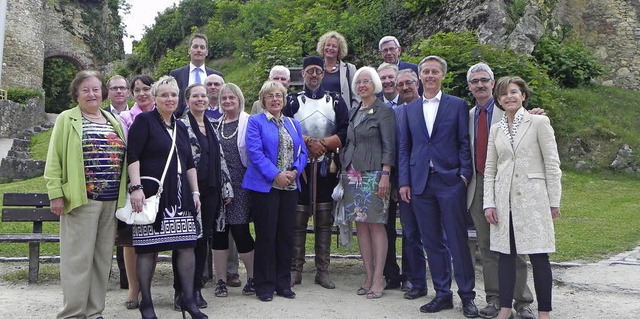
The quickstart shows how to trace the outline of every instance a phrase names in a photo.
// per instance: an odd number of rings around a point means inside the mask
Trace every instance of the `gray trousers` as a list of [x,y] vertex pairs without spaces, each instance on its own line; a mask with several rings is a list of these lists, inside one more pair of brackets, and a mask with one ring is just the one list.
[[[499,296],[498,262],[499,254],[490,250],[490,225],[485,218],[483,209],[484,175],[480,173],[476,172],[476,185],[473,199],[469,210],[475,226],[477,234],[477,241],[482,257],[482,264],[484,283],[484,287],[486,295],[486,302],[500,305]],[[519,311],[522,308],[529,305],[533,302],[533,295],[527,284],[527,264],[523,255],[518,255],[516,259],[516,280],[514,294],[514,308]]]

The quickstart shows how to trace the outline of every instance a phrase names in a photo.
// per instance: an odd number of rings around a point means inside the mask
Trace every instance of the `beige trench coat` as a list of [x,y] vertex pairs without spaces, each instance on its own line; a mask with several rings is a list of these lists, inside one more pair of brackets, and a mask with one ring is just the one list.
[[525,111],[512,147],[507,136],[502,130],[499,123],[492,125],[489,136],[484,185],[484,208],[496,207],[498,223],[490,226],[490,250],[510,254],[509,227],[509,211],[512,212],[516,249],[518,254],[550,253],[555,251],[555,239],[553,221],[549,207],[559,207],[561,195],[561,177],[560,162],[553,130],[547,116],[533,115]]

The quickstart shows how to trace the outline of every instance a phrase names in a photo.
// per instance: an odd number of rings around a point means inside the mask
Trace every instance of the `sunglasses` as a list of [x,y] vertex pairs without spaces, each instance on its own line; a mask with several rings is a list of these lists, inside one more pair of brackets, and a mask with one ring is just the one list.
[[321,75],[325,72],[320,68],[310,68],[306,70],[305,69],[305,73],[307,73],[309,75],[314,75],[315,72],[315,75]]

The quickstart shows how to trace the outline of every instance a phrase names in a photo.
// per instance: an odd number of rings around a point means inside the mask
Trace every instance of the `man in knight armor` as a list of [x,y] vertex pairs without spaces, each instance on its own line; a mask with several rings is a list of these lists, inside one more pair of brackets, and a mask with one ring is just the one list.
[[309,155],[309,160],[301,181],[302,192],[299,197],[295,222],[291,278],[292,285],[301,284],[302,280],[301,275],[305,261],[305,247],[306,233],[309,217],[313,217],[313,221],[315,237],[315,260],[316,270],[315,283],[329,290],[336,287],[329,277],[328,270],[330,260],[331,230],[333,223],[332,207],[333,201],[331,194],[338,182],[339,162],[338,150],[345,142],[348,123],[348,107],[338,92],[325,92],[321,85],[324,74],[324,62],[322,58],[314,56],[304,58],[302,74],[304,81],[304,91],[297,93],[290,93],[287,97],[287,104],[283,110],[283,114],[294,118],[300,122],[302,132]]

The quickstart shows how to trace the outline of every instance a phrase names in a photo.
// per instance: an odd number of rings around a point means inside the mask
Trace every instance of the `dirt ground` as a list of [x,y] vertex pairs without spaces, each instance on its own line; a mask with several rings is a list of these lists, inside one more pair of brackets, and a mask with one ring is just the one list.
[[[355,294],[363,279],[361,260],[333,259],[330,272],[337,287],[333,290],[326,290],[313,283],[312,260],[307,259],[307,268],[303,275],[303,284],[294,288],[297,298],[290,300],[276,296],[272,302],[261,302],[254,296],[241,296],[241,288],[229,288],[229,298],[215,298],[210,282],[202,293],[210,306],[203,311],[212,318],[445,318],[463,318],[458,297],[454,299],[455,308],[435,314],[421,314],[418,308],[435,296],[431,286],[427,297],[416,300],[405,300],[401,290],[386,291],[381,299],[369,300]],[[574,267],[554,266],[554,318],[640,318],[640,266],[600,262]],[[27,285],[26,280],[10,281],[2,279],[0,283],[0,318],[54,318],[62,299],[60,283],[55,280],[46,280],[37,285]],[[170,263],[164,262],[159,265],[152,289],[158,318],[181,318],[181,314],[172,310],[173,289]],[[140,318],[138,310],[127,310],[123,305],[127,291],[119,289],[118,278],[111,278],[104,314],[106,319],[119,318]],[[22,271],[28,268],[26,263],[0,263],[0,276]],[[476,267],[476,304],[480,307],[485,305],[482,279],[480,268]],[[113,270],[118,269],[114,261]]]

